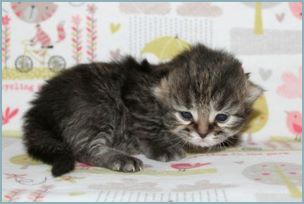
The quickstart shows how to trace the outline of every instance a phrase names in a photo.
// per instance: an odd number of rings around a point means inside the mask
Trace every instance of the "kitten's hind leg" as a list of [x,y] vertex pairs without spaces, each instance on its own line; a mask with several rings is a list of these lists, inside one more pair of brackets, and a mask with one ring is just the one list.
[[73,170],[74,168],[75,159],[72,151],[70,147],[62,141],[56,139],[51,131],[35,122],[34,120],[30,120],[32,121],[25,124],[24,130],[23,141],[26,147],[27,152],[32,158],[40,160],[48,164],[52,164],[52,173],[54,177],[60,176]]
[[93,149],[91,149],[87,150],[87,152],[78,156],[78,160],[90,164],[88,165],[103,167],[116,171],[129,172],[135,172],[140,171],[143,167],[143,162],[140,160],[136,158],[114,149],[108,147],[104,145],[99,145],[99,146]]
[[120,144],[124,143],[122,135],[116,135],[114,128],[117,130],[119,129],[124,116],[120,113],[120,111],[115,104],[104,104],[94,107],[90,107],[78,109],[74,116],[73,116],[68,120],[71,125],[67,125],[63,135],[72,145],[75,155],[76,160],[94,166],[104,167],[115,171],[132,172],[138,171],[142,168],[143,164],[140,160],[127,154],[126,149],[121,147],[121,149],[115,148],[115,146],[120,146],[114,142],[116,141]]

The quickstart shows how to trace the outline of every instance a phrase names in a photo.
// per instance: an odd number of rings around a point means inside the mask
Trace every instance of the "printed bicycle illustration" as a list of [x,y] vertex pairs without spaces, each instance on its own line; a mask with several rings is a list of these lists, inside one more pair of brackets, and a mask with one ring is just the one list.
[[15,66],[18,71],[23,72],[28,72],[32,70],[34,66],[34,64],[33,59],[38,62],[41,66],[47,66],[50,70],[54,72],[58,72],[66,68],[66,62],[64,58],[58,55],[50,55],[48,50],[53,48],[53,46],[43,47],[39,49],[35,49],[33,48],[33,44],[34,43],[29,40],[25,40],[21,42],[23,43],[24,49],[23,55],[17,57],[15,61]]

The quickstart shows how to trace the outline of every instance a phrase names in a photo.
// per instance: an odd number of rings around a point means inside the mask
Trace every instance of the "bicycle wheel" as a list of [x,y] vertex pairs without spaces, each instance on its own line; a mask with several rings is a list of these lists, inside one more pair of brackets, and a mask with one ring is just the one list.
[[66,62],[64,58],[60,56],[51,56],[49,60],[48,61],[48,67],[51,71],[56,72],[58,72],[65,69],[66,67]]
[[28,72],[33,69],[33,62],[31,58],[25,55],[22,55],[18,57],[17,58],[15,61],[15,66],[17,70],[24,73]]

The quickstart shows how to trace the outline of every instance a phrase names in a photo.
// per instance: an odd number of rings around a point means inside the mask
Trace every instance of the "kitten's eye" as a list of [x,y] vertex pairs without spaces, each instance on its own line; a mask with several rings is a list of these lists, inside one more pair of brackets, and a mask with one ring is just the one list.
[[219,122],[224,122],[228,119],[228,115],[224,114],[217,114],[215,118],[216,121]]
[[193,119],[191,118],[193,118],[191,113],[189,112],[179,112],[179,113],[184,120],[189,121]]

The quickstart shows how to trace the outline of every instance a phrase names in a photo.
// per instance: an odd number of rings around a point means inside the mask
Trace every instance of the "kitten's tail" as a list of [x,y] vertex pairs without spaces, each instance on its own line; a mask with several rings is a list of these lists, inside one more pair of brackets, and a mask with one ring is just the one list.
[[36,124],[30,123],[26,123],[24,128],[24,132],[23,141],[26,147],[28,153],[32,158],[40,160],[48,164],[52,164],[52,169],[51,171],[54,177],[60,176],[71,171],[75,168],[75,158],[73,153],[70,147],[63,142],[55,138],[54,137],[51,132],[45,129],[40,128]]

